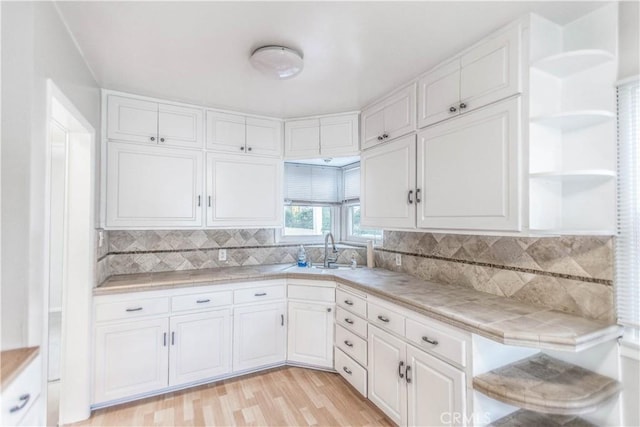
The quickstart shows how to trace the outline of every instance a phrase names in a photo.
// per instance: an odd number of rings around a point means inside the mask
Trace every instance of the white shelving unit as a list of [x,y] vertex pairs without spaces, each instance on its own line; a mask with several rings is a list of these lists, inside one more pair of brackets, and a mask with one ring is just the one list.
[[532,17],[531,24],[529,83],[529,174],[530,232],[536,234],[573,235],[611,235],[615,233],[616,150],[615,89],[617,58],[617,7],[610,4],[562,27],[539,16]]

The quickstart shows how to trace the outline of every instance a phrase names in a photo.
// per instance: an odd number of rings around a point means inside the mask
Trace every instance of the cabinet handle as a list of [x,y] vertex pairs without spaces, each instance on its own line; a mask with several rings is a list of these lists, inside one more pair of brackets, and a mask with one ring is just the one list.
[[461,110],[467,108],[467,105],[465,103],[461,103],[459,106],[459,107]]
[[438,341],[436,340],[429,339],[428,337],[424,336],[423,335],[422,340],[430,344],[434,345],[438,345]]
[[150,139],[152,142],[155,141],[156,138],[152,136],[151,138],[150,136]]
[[452,105],[449,109],[449,113],[450,112],[452,113],[457,111],[457,108],[453,106]]
[[352,306],[355,304],[350,300],[345,300],[344,303],[350,306]]
[[381,315],[379,315],[378,318],[380,320],[383,322],[388,323],[390,321],[389,318],[385,317]]
[[265,296],[268,294],[265,292],[261,292],[263,293],[255,293],[254,296],[257,297]]
[[161,137],[163,138],[160,138],[160,142],[165,142],[165,138]]
[[171,344],[172,346],[175,345],[175,333],[173,330],[171,333]]
[[408,199],[407,199],[409,204],[413,204],[412,196],[413,194],[413,190],[410,190],[408,193]]
[[14,413],[19,411],[25,407],[28,403],[31,397],[29,393],[25,394],[24,394],[19,397],[19,400],[21,403],[10,408],[10,413]]
[[204,299],[200,300],[198,300],[195,302],[199,304],[206,303],[210,302],[210,299]]
[[346,345],[349,347],[353,347],[353,343],[349,342],[351,341],[345,340],[344,343]]
[[208,207],[211,207],[212,205],[212,200],[211,196],[208,196]]
[[398,367],[398,374],[400,379],[404,378],[404,374],[402,372],[402,367],[404,366],[404,362],[402,361],[400,361]]
[[344,321],[349,324],[353,325],[354,323],[354,321],[353,320],[349,318],[345,318]]
[[421,190],[420,189],[416,189],[416,203],[420,203],[421,201],[420,194]]
[[130,308],[126,309],[126,312],[135,312],[143,310],[143,307],[138,307],[136,308]]
[[201,197],[202,196],[198,195],[197,202],[197,206],[200,207],[201,205]]
[[239,148],[241,149],[239,150],[244,151],[245,147],[243,146]]
[[382,135],[383,139],[387,139],[389,136],[389,135],[385,133]]
[[284,316],[285,315],[281,314],[281,326],[284,326]]
[[382,136],[378,136],[377,138],[380,142],[381,140],[382,142],[383,138]]
[[167,334],[168,333],[164,332],[163,337],[163,346],[166,347],[167,345]]
[[410,373],[411,367],[408,365],[406,368],[405,372],[406,380],[407,383],[411,383],[412,381],[409,375]]
[[347,373],[348,375],[352,375],[352,371],[350,370],[345,366],[343,367],[343,371]]

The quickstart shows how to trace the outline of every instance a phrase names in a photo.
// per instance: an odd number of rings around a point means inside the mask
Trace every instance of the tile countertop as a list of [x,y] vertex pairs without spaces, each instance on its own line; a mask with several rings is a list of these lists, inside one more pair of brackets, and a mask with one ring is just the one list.
[[0,352],[0,379],[1,389],[5,390],[22,371],[36,358],[39,353],[39,347],[29,347],[27,348],[21,348],[10,350]]
[[620,337],[622,331],[621,326],[608,324],[482,292],[466,287],[433,283],[405,274],[378,268],[364,268],[340,270],[331,270],[300,268],[286,264],[280,264],[183,271],[112,276],[93,290],[96,296],[122,293],[219,284],[281,278],[323,280],[335,281],[397,304],[440,321],[504,344],[554,350],[577,351]]

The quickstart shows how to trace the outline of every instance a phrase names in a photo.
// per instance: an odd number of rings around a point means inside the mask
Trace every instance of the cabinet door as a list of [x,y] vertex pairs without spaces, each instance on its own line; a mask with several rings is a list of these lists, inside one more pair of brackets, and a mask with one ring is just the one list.
[[312,158],[317,158],[320,154],[320,124],[318,119],[310,119],[306,120],[295,120],[285,122],[285,159]]
[[262,226],[267,227],[280,226],[282,222],[283,206],[282,185],[283,164],[281,160],[277,159],[245,155],[220,155],[207,153],[207,226]]
[[433,126],[418,134],[418,187],[421,191],[421,201],[418,205],[418,228],[486,230],[520,230],[519,207],[520,168],[519,164],[520,136],[520,99],[512,99],[485,108],[444,123]]
[[456,116],[460,113],[459,105],[460,101],[460,59],[456,60],[437,69],[421,78],[418,83],[418,127],[424,127],[437,122]]
[[407,369],[406,378],[408,390],[408,425],[413,426],[460,425],[465,424],[466,416],[466,393],[465,374],[460,370],[434,357],[416,349],[411,346],[407,346]]
[[246,141],[245,118],[244,116],[207,111],[206,116],[207,123],[206,128],[206,148],[212,150],[221,152],[238,153],[244,152]]
[[248,117],[246,120],[246,147],[248,153],[267,156],[282,157],[282,122],[275,120],[261,119]]
[[107,211],[106,225],[110,227],[192,227],[201,226],[202,200],[203,156],[201,152],[160,147],[153,147],[112,142],[108,144],[106,205]]
[[416,84],[413,84],[388,98],[385,103],[384,112],[384,131],[383,138],[386,140],[391,140],[409,133],[416,129]]
[[95,352],[94,403],[100,403],[161,389],[168,386],[168,318],[145,320],[96,327],[95,338]]
[[401,340],[375,327],[370,325],[368,337],[368,347],[369,360],[368,369],[368,398],[398,425],[406,425],[407,407],[407,389],[404,377],[406,365],[406,344]]
[[333,304],[304,303],[290,302],[288,310],[288,361],[329,368],[333,367]]
[[231,310],[218,310],[204,313],[171,317],[170,322],[170,353],[169,384],[172,386],[196,381],[223,375],[231,372]]
[[202,148],[203,144],[203,115],[202,110],[195,108],[191,108],[165,104],[159,104],[158,109],[158,130],[159,144],[169,146],[173,146],[191,148]]
[[361,157],[361,225],[365,227],[382,228],[415,228],[415,179],[416,175],[415,161],[416,151],[415,136],[411,135],[364,152]]
[[473,49],[461,57],[460,96],[461,106],[464,102],[463,112],[475,109],[512,95],[521,92],[520,37],[520,26],[487,41]]
[[323,157],[327,156],[330,157],[359,155],[358,122],[358,114],[348,114],[348,115],[320,118],[320,152]]
[[286,313],[285,302],[275,304],[265,304],[234,308],[233,355],[233,371],[236,372],[284,362],[286,350]]
[[380,102],[362,111],[361,120],[362,124],[361,135],[361,145],[363,150],[373,147],[383,142],[384,126],[384,103]]
[[111,140],[116,140],[142,143],[157,144],[158,128],[158,104],[154,102],[149,102],[131,98],[109,95],[107,99],[107,138]]

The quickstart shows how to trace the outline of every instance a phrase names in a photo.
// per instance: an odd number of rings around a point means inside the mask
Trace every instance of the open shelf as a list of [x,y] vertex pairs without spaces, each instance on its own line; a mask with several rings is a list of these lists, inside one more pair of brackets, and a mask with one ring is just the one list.
[[616,396],[622,388],[618,381],[563,361],[551,357],[541,352],[535,355],[474,377],[473,388],[493,399],[528,410],[547,414],[570,415],[579,415],[595,410],[603,403]]
[[528,426],[561,427],[596,427],[595,425],[581,418],[574,416],[552,415],[544,414],[532,411],[523,410],[521,409],[498,420],[491,423],[488,427],[515,427]]
[[582,182],[589,181],[603,181],[615,178],[617,173],[614,171],[602,169],[591,169],[589,170],[582,170],[550,172],[545,172],[531,173],[530,176],[533,179],[541,179],[563,181],[578,181]]
[[615,59],[614,55],[607,51],[599,49],[585,49],[565,52],[547,57],[537,61],[531,65],[534,68],[546,72],[560,78],[563,78],[573,74],[602,64]]
[[568,131],[596,125],[614,119],[615,115],[613,112],[604,110],[583,110],[577,111],[565,112],[531,118],[531,123],[538,124],[555,128],[565,131]]

